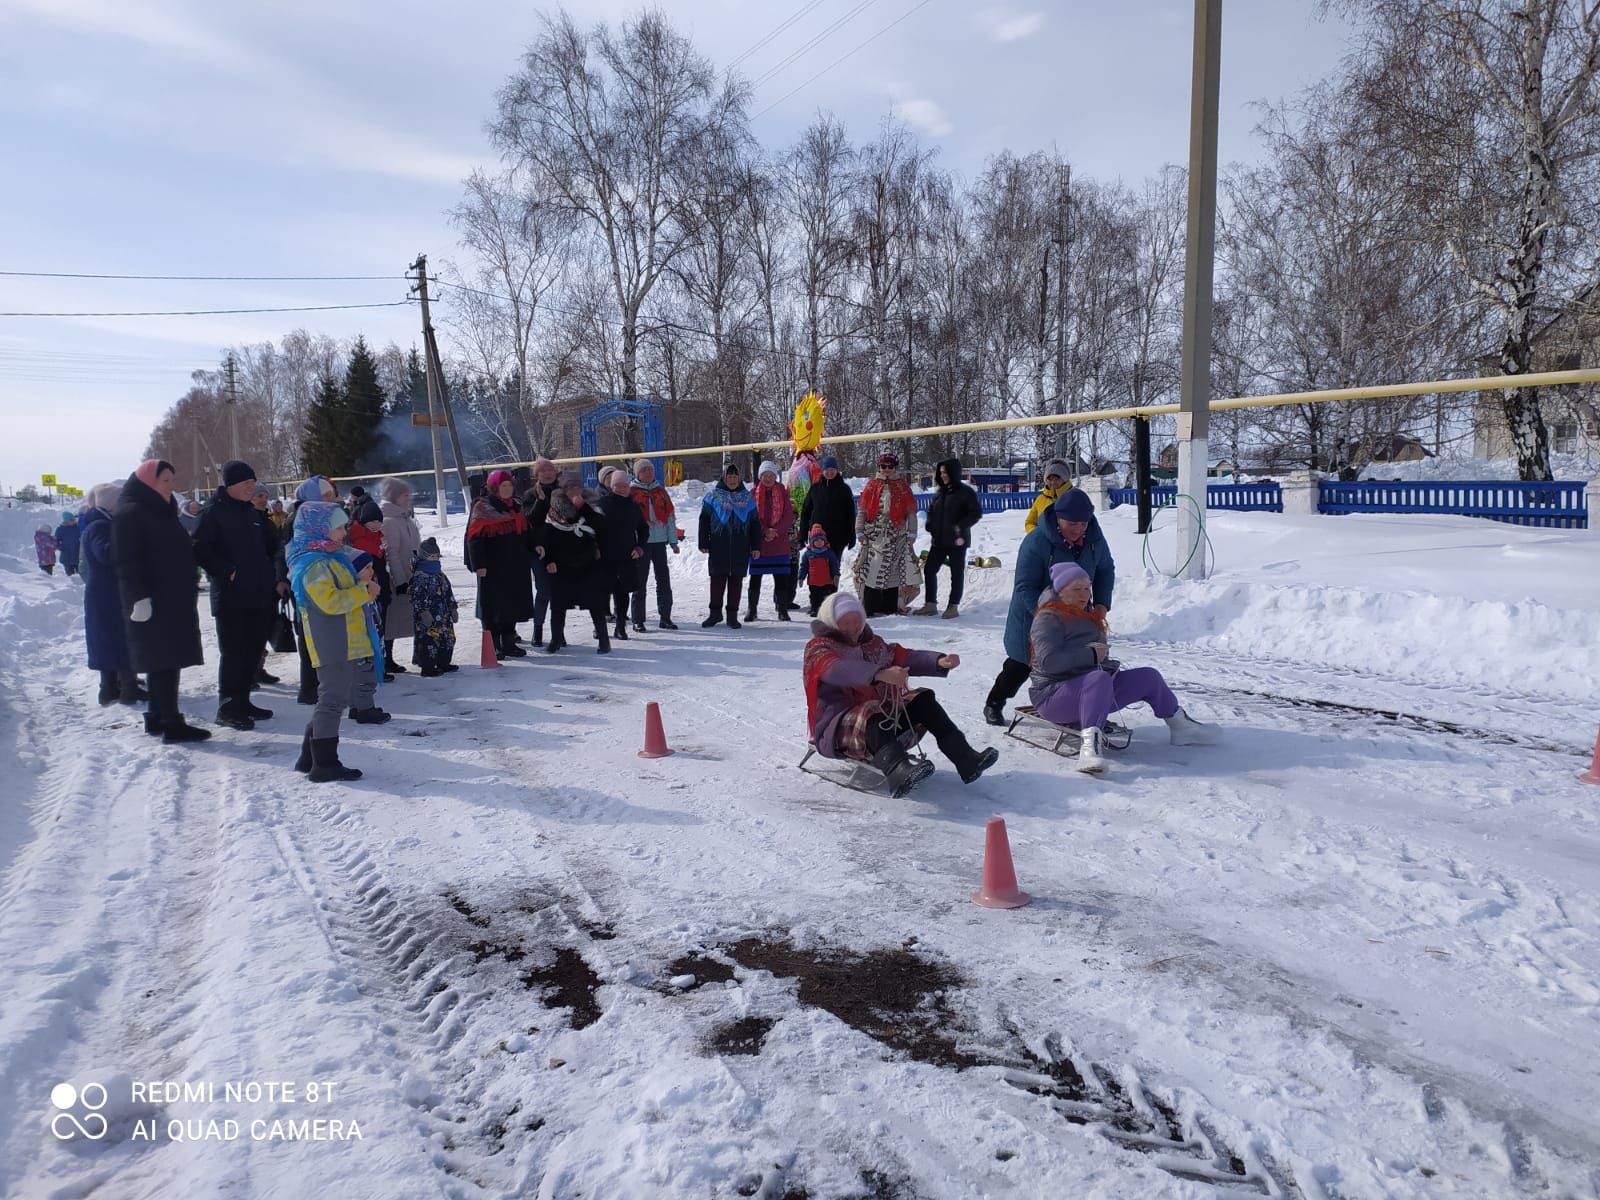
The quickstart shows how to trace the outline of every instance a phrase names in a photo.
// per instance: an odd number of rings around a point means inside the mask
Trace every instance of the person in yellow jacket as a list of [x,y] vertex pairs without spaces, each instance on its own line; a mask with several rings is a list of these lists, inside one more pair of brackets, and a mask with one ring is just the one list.
[[1044,485],[1037,498],[1025,517],[1025,533],[1032,533],[1041,517],[1047,512],[1058,497],[1073,486],[1070,472],[1066,463],[1058,459],[1049,462],[1045,468]]
[[307,725],[296,770],[306,772],[313,783],[360,779],[361,771],[344,766],[338,759],[339,728],[344,709],[349,706],[358,723],[380,723],[390,718],[373,701],[384,670],[382,644],[376,624],[373,603],[382,590],[372,579],[369,555],[354,555],[343,546],[349,518],[341,506],[328,502],[304,502],[297,509],[292,540],[286,550],[290,579],[308,653],[317,672],[318,698],[311,722]]

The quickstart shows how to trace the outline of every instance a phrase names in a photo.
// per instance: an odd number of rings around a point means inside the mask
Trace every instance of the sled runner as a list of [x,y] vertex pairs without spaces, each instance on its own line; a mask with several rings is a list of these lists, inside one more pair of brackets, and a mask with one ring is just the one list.
[[[827,758],[820,755],[814,743],[808,743],[807,751],[798,766],[805,773],[842,787],[868,794],[888,798],[888,792],[884,790],[885,776],[869,762],[853,759]],[[929,759],[917,748],[922,735],[919,731],[912,729],[901,733],[898,740],[912,762],[925,763]],[[818,758],[821,765],[808,765],[814,757]]]
[[[1006,736],[1065,757],[1076,757],[1081,746],[1081,731],[1078,725],[1057,725],[1040,716],[1032,705],[1026,705],[1015,708],[1015,714],[1006,730]],[[1126,726],[1109,720],[1103,729],[1103,744],[1106,748],[1118,750],[1126,749],[1131,743],[1133,732]],[[1050,740],[1026,736],[1039,725],[1049,732]]]

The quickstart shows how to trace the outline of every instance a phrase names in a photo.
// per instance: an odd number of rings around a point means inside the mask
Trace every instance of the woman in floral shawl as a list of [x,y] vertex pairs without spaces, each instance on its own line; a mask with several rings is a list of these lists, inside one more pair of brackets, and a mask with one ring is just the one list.
[[856,528],[858,550],[854,562],[854,581],[868,617],[908,613],[910,601],[920,592],[921,576],[914,545],[918,533],[916,500],[907,482],[900,476],[898,457],[887,453],[880,457],[878,475],[863,489],[857,511]]

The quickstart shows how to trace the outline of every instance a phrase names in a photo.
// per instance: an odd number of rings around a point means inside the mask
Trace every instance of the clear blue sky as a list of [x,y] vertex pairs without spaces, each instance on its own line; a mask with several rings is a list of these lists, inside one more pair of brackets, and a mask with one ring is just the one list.
[[[227,0],[0,0],[0,162],[7,164],[0,192],[0,270],[193,274],[394,274],[392,283],[143,283],[0,278],[0,311],[231,308],[386,301],[404,298],[403,268],[422,250],[436,261],[455,252],[446,216],[469,169],[493,161],[482,130],[497,90],[538,28],[542,7],[492,0],[453,7],[407,0]],[[840,66],[785,100],[785,94],[915,6],[918,0],[877,0],[756,91],[754,131],[767,147],[786,145],[820,106],[836,111],[856,138],[870,138],[882,114],[895,110],[939,149],[941,164],[970,180],[990,152],[1059,147],[1088,175],[1134,181],[1186,156],[1192,5],[1181,0],[983,4],[932,0]],[[414,308],[354,312],[122,319],[0,319],[0,484],[9,489],[50,470],[80,487],[129,473],[159,415],[186,389],[190,370],[213,364],[227,344],[277,339],[294,327],[405,345],[416,337]],[[1314,20],[1310,0],[1226,0],[1221,135],[1224,162],[1255,158],[1253,101],[1289,96],[1335,67],[1347,31]],[[663,7],[718,65],[726,64],[808,4],[692,0]],[[756,78],[852,9],[858,0],[825,0],[739,67]],[[625,19],[638,5],[588,1],[568,6],[581,21]]]

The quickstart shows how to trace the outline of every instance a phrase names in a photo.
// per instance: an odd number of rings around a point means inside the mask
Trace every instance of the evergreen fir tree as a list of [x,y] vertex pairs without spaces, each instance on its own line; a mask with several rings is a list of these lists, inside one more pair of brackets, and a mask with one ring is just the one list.
[[363,459],[378,447],[387,399],[378,380],[377,363],[362,337],[358,336],[352,350],[343,385],[344,413],[344,435],[350,456],[352,471],[363,469]]
[[428,412],[425,367],[420,353],[414,345],[410,350],[406,362],[406,378],[391,398],[386,409],[387,414],[393,416],[407,416],[413,412]]
[[338,475],[350,473],[354,465],[347,433],[349,425],[345,408],[345,396],[337,380],[330,375],[326,375],[320,380],[317,392],[308,410],[305,434],[302,443],[302,464],[307,474]]

